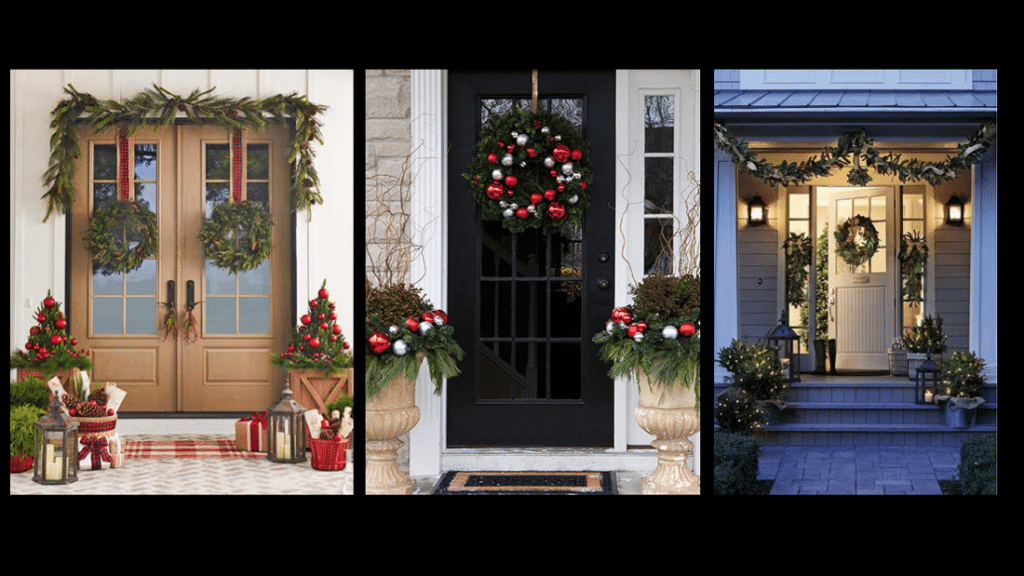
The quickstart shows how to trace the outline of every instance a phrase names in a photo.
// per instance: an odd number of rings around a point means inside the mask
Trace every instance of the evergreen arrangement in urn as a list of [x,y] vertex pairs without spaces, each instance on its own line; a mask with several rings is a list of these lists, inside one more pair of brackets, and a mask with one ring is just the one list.
[[700,334],[700,276],[685,275],[681,276],[652,275],[645,278],[630,290],[634,300],[630,306],[616,308],[606,325],[606,329],[593,337],[594,342],[602,345],[599,355],[602,360],[612,364],[608,376],[615,378],[645,374],[652,385],[670,389],[674,386],[695,387],[698,412],[700,408]]
[[463,359],[464,352],[454,340],[453,328],[448,325],[447,314],[441,310],[435,310],[419,288],[401,283],[374,287],[366,280],[366,362],[365,393],[367,398],[374,397],[399,375],[414,381],[419,369],[421,357],[428,362],[431,380],[439,394],[444,378],[454,377],[460,373],[455,361]]

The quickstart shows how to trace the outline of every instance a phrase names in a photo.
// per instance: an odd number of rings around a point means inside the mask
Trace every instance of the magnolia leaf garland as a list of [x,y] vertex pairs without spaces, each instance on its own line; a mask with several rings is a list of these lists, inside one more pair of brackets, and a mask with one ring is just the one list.
[[843,133],[839,138],[836,147],[825,147],[819,160],[816,155],[800,163],[783,162],[776,165],[754,155],[746,143],[733,137],[721,123],[714,122],[714,134],[716,146],[729,155],[741,172],[751,174],[771,186],[786,186],[803,184],[815,177],[829,176],[835,168],[842,168],[851,164],[851,155],[854,166],[848,174],[848,182],[853,185],[865,186],[872,180],[866,168],[861,166],[861,162],[882,175],[898,176],[901,182],[911,182],[924,180],[933,185],[954,179],[963,171],[980,162],[997,136],[997,123],[992,121],[982,125],[971,134],[968,141],[957,146],[958,153],[940,162],[926,162],[915,159],[903,160],[902,155],[892,153],[882,156],[864,130]]
[[158,248],[158,228],[156,215],[144,202],[111,200],[102,206],[97,206],[94,210],[89,230],[85,236],[86,245],[92,254],[95,269],[106,275],[129,272],[138,269],[144,260],[156,256]]
[[43,176],[44,185],[49,187],[43,197],[47,202],[46,222],[52,212],[66,214],[74,202],[75,191],[73,183],[77,159],[81,153],[77,128],[81,125],[88,126],[100,133],[112,126],[119,126],[128,136],[145,125],[173,125],[179,113],[184,113],[190,122],[219,125],[230,131],[249,128],[260,130],[270,118],[283,123],[290,117],[294,122],[288,158],[292,168],[292,210],[296,212],[324,202],[319,187],[319,179],[313,164],[314,151],[311,145],[314,141],[323,144],[318,116],[328,108],[310,102],[297,94],[271,96],[260,100],[212,95],[214,88],[203,91],[196,90],[184,98],[156,85],[131,98],[120,101],[98,99],[90,94],[78,91],[70,84],[64,88],[69,97],[59,102],[52,111],[49,166]]
[[219,203],[214,209],[210,218],[205,220],[198,238],[203,245],[205,257],[213,260],[215,265],[234,274],[244,271],[253,270],[269,257],[273,247],[273,220],[267,208],[259,203],[244,201]]
[[803,302],[806,298],[806,290],[809,273],[808,269],[811,262],[811,240],[803,233],[797,234],[792,232],[782,246],[786,253],[785,259],[786,265],[786,291],[788,303],[793,305]]
[[877,251],[880,243],[879,235],[870,218],[859,214],[851,217],[834,232],[834,236],[837,242],[836,252],[850,265],[856,267],[868,262]]
[[510,232],[521,232],[531,228],[559,227],[566,223],[579,224],[590,203],[593,176],[588,142],[579,136],[570,122],[560,115],[551,112],[514,109],[501,116],[493,115],[482,129],[467,173],[463,174],[484,214],[498,220]]

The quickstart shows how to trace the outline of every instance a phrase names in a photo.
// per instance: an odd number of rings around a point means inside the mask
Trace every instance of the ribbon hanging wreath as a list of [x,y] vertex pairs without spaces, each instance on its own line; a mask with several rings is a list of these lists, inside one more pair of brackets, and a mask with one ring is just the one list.
[[567,223],[579,224],[590,203],[593,172],[589,156],[589,145],[566,118],[551,112],[514,109],[504,115],[492,116],[482,129],[467,173],[463,174],[484,214],[498,220],[510,232],[521,232],[531,228],[558,228]]
[[130,272],[139,268],[144,260],[156,256],[158,244],[158,228],[156,214],[149,209],[146,203],[133,200],[112,200],[101,206],[97,206],[94,210],[89,229],[85,237],[86,244],[93,256],[95,270],[107,275],[118,273]]
[[[840,225],[834,235],[837,242],[836,250],[846,263],[856,267],[868,262],[877,251],[880,243],[879,235],[870,218],[858,214],[851,217],[844,223]],[[862,240],[858,242],[858,231]]]
[[219,203],[214,209],[210,217],[204,221],[199,237],[204,249],[205,258],[212,259],[217,267],[227,270],[234,274],[244,271],[253,270],[269,257],[273,247],[273,219],[267,208],[261,204],[248,201]]

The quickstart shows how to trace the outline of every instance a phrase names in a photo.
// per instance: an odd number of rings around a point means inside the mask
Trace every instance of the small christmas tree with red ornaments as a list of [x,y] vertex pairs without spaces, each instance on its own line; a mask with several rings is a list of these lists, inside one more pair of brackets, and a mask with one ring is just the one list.
[[77,339],[68,332],[68,322],[61,310],[61,306],[48,291],[34,317],[37,324],[31,327],[28,340],[25,345],[25,350],[17,349],[10,355],[10,368],[31,368],[41,370],[49,376],[59,371],[71,369],[88,370],[93,366],[87,350],[76,349]]
[[271,358],[272,362],[286,370],[301,369],[313,369],[322,371],[326,374],[335,373],[351,367],[353,363],[349,343],[345,341],[340,324],[337,324],[337,316],[335,304],[328,299],[330,295],[325,280],[316,297],[309,302],[309,311],[301,317],[287,350]]

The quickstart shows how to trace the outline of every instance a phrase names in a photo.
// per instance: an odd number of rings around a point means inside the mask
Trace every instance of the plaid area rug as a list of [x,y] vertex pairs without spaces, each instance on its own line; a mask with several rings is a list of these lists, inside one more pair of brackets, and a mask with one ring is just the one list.
[[430,494],[443,495],[515,495],[519,494],[556,495],[611,495],[618,494],[614,472],[568,472],[564,471],[552,472],[492,472],[448,471],[441,476],[433,488]]
[[194,435],[185,436],[163,435],[155,436],[144,436],[122,437],[124,458],[130,459],[207,458],[266,458],[266,453],[240,450],[236,448],[234,436]]

